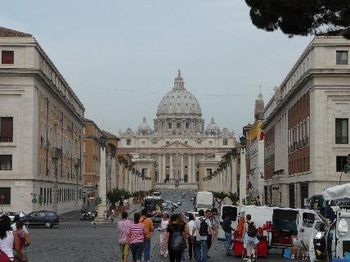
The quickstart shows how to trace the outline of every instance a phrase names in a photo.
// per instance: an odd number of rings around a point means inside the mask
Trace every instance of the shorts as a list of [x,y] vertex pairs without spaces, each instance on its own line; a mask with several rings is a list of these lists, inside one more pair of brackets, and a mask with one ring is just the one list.
[[139,242],[141,243],[136,243],[130,244],[130,248],[132,253],[132,256],[134,261],[139,260],[141,260],[142,256],[143,248],[143,242]]
[[129,245],[127,244],[119,244],[120,252],[121,256],[124,257],[128,257],[129,253]]

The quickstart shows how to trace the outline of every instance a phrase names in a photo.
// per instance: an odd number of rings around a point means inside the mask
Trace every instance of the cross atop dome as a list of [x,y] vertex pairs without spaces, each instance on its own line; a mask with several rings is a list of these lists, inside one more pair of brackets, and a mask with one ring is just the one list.
[[181,75],[181,71],[179,70],[178,69],[178,74],[176,78],[175,79],[174,85],[174,89],[185,89],[184,84],[184,83],[183,79]]

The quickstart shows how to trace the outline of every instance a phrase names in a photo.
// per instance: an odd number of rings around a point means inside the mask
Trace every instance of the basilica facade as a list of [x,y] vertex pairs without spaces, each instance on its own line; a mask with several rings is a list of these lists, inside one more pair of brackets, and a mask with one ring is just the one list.
[[[119,135],[120,140],[119,152],[122,154],[129,154],[131,157],[131,163],[130,174],[124,174],[132,177],[135,172],[141,177],[147,181],[151,181],[153,189],[170,189],[177,188],[181,189],[198,190],[203,179],[201,172],[199,172],[199,165],[200,161],[220,158],[232,149],[236,147],[236,140],[234,134],[226,128],[220,129],[212,117],[208,125],[205,125],[200,105],[195,96],[187,90],[180,71],[179,71],[172,88],[161,100],[154,120],[152,129],[145,117],[136,130],[128,129]],[[209,168],[207,172],[213,172]],[[131,177],[125,180],[130,181]]]

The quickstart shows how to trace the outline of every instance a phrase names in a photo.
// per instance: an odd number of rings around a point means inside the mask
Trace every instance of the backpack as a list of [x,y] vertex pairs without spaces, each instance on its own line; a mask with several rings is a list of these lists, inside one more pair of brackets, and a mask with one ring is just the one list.
[[248,224],[247,222],[248,226],[247,235],[250,237],[256,237],[257,233],[257,230],[253,222],[249,222]]
[[185,246],[185,242],[183,236],[183,231],[179,230],[174,230],[174,226],[170,245],[171,249],[171,250],[176,251],[180,251],[184,250]]
[[206,219],[200,219],[200,223],[199,234],[201,236],[207,236],[208,234],[208,225],[206,221],[204,220]]

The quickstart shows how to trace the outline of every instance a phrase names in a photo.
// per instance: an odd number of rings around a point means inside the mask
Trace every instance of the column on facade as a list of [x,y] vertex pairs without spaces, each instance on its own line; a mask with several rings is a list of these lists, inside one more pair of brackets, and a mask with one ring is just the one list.
[[117,183],[116,166],[116,159],[115,155],[112,155],[111,162],[111,189],[117,188]]
[[233,193],[237,193],[238,186],[237,183],[237,168],[236,163],[237,165],[237,159],[233,156],[231,156],[231,162],[230,166],[231,168],[230,172],[231,182],[231,192]]
[[245,162],[246,157],[246,153],[244,148],[241,149],[240,157],[241,161],[240,162],[240,201],[241,205],[243,202],[242,202],[243,200],[246,201],[246,186],[247,188],[246,181],[246,177],[247,173],[246,166],[246,160]]
[[173,156],[174,155],[170,154],[170,179],[174,179],[173,168]]
[[188,163],[187,167],[188,171],[188,179],[191,184],[192,182],[192,166],[191,162],[192,164],[191,158],[191,154],[188,154]]
[[166,156],[164,153],[162,156],[162,180],[161,182],[163,183],[166,177]]
[[184,156],[185,155],[181,154],[181,179],[184,179]]
[[158,155],[158,178],[156,182],[160,183],[162,180],[162,175],[161,177],[162,169],[162,156],[160,155]]
[[194,183],[196,182],[196,155],[194,155],[196,154],[192,155],[192,173],[193,173],[191,182]]

